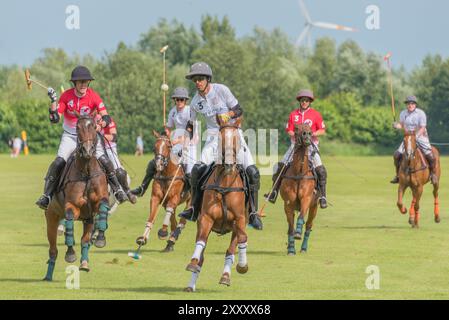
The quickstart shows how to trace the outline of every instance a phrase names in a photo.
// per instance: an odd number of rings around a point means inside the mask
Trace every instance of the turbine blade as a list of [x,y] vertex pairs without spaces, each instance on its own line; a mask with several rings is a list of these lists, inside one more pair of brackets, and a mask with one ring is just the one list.
[[353,32],[357,31],[357,29],[352,28],[340,25],[330,23],[322,22],[313,22],[312,25],[318,27],[328,29],[339,30]]
[[307,34],[309,33],[310,29],[310,25],[307,25],[298,38],[296,42],[296,47],[299,47]]
[[299,0],[299,5],[301,9],[301,11],[307,22],[310,23],[312,22],[309,14],[305,5],[305,4],[303,0]]

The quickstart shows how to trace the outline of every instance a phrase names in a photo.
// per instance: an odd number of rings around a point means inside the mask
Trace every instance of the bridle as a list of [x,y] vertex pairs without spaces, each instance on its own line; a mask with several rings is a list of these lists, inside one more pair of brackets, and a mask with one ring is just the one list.
[[[92,156],[93,152],[95,151],[98,140],[98,136],[96,132],[95,133],[95,137],[93,138],[89,138],[82,140],[80,139],[78,129],[78,123],[77,126],[77,142],[76,153],[82,155],[83,151],[83,147],[86,142],[92,141],[92,145],[90,150],[84,150],[89,154],[87,155]],[[78,122],[85,119],[86,121],[94,123],[93,122],[93,120],[89,117],[81,117],[83,118],[79,118]]]
[[[232,129],[239,130],[240,128],[240,126],[231,124],[225,124],[221,126],[220,125],[219,131],[221,135],[223,129],[231,128]],[[234,156],[233,163],[232,165],[230,164],[225,164],[225,167],[233,167],[235,164],[236,166],[236,153]],[[226,171],[229,172],[229,171],[230,170]],[[237,151],[236,152],[237,154]]]
[[172,145],[170,139],[167,137],[160,137],[155,141],[163,140],[164,142],[168,142],[169,154],[167,157],[166,157],[157,151],[155,147],[154,149],[155,159],[157,162],[158,160],[161,161],[164,168],[167,167],[170,159],[170,153],[172,148]]

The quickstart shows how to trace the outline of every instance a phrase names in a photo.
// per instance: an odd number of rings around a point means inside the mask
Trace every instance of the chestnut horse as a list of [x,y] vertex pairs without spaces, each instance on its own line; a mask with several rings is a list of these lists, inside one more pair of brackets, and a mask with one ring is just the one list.
[[[412,191],[413,199],[409,211],[409,224],[411,224],[412,228],[418,228],[419,226],[420,210],[420,201],[423,191],[424,185],[429,182],[430,172],[428,164],[420,149],[417,147],[415,131],[404,132],[404,147],[405,151],[401,162],[398,176],[399,176],[398,196],[397,205],[402,214],[406,214],[407,210],[403,204],[403,195],[408,186]],[[440,223],[438,195],[439,183],[433,185],[434,207],[434,220],[436,223]],[[441,173],[439,152],[436,148],[432,146],[432,151],[435,157],[435,173],[439,179]]]
[[[295,134],[295,143],[293,151],[293,159],[283,176],[282,182],[280,188],[280,194],[284,202],[284,210],[287,218],[288,226],[288,244],[287,251],[288,255],[296,255],[295,243],[295,239],[301,239],[304,222],[304,217],[308,214],[304,236],[301,247],[301,252],[306,252],[308,247],[308,243],[314,220],[317,214],[318,202],[318,195],[315,191],[316,184],[315,177],[309,165],[308,153],[308,149],[311,144],[312,132],[310,126],[306,124],[301,124],[296,127]],[[296,230],[294,224],[295,210],[300,211],[297,219]]]
[[219,284],[230,286],[230,279],[231,269],[234,262],[234,255],[237,245],[239,249],[238,256],[239,260],[235,270],[240,273],[247,273],[248,267],[246,254],[247,246],[247,240],[246,227],[248,220],[244,183],[241,176],[241,169],[237,163],[237,152],[240,142],[239,131],[241,120],[237,119],[233,124],[229,123],[225,124],[216,118],[220,125],[219,134],[219,155],[221,152],[222,162],[215,164],[204,186],[196,186],[204,188],[204,193],[201,210],[197,223],[196,247],[190,262],[185,269],[192,272],[192,279],[185,291],[190,292],[194,291],[196,281],[204,261],[204,251],[210,232],[213,231],[222,235],[232,231],[231,241],[225,255],[225,266]]
[[147,221],[144,234],[136,239],[137,245],[144,245],[148,242],[149,235],[157,215],[159,205],[164,201],[162,205],[166,211],[166,213],[162,228],[158,232],[159,239],[164,240],[168,238],[168,225],[170,224],[171,230],[171,234],[166,247],[162,252],[169,252],[174,250],[174,245],[186,223],[185,219],[181,218],[178,225],[175,213],[178,206],[183,203],[188,203],[190,199],[190,190],[183,191],[185,186],[184,176],[185,177],[184,169],[181,163],[177,164],[171,159],[172,144],[170,139],[165,133],[160,134],[153,130],[156,141],[154,146],[154,150],[156,166],[156,173],[153,179],[152,192],[150,204],[150,214]]
[[65,256],[66,262],[73,263],[76,259],[76,254],[73,248],[75,244],[74,237],[74,221],[79,220],[83,221],[83,234],[81,240],[81,265],[78,269],[89,272],[88,257],[95,216],[98,212],[99,218],[96,226],[99,232],[95,245],[100,247],[104,246],[104,233],[107,228],[107,217],[109,209],[108,196],[108,184],[106,176],[95,156],[96,145],[98,137],[94,120],[88,116],[80,116],[77,122],[77,144],[75,155],[70,158],[60,178],[60,186],[51,201],[45,213],[47,225],[47,235],[50,246],[47,274],[43,280],[52,281],[55,264],[58,253],[57,246],[57,231],[59,222],[62,218],[66,218],[65,242],[67,249]]

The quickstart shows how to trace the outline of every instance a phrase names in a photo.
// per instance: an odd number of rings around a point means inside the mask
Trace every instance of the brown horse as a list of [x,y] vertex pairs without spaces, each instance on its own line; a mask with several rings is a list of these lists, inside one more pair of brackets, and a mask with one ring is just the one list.
[[239,260],[235,270],[240,273],[247,273],[248,267],[246,254],[247,246],[246,226],[248,222],[247,207],[245,203],[245,190],[239,167],[236,162],[236,153],[239,147],[240,140],[238,132],[241,120],[237,119],[234,124],[225,124],[218,120],[220,125],[219,146],[223,162],[215,165],[203,188],[205,190],[200,214],[197,223],[196,247],[190,262],[185,269],[192,272],[192,279],[185,291],[190,292],[194,291],[196,281],[204,261],[204,251],[210,232],[213,231],[222,235],[232,231],[231,241],[225,255],[225,266],[219,284],[230,285],[230,279],[231,269],[234,262],[234,255],[237,245],[239,249],[238,256]]
[[76,254],[73,248],[75,244],[74,237],[74,221],[79,220],[83,221],[83,234],[81,240],[81,264],[79,269],[83,271],[89,271],[88,260],[88,254],[96,213],[99,217],[96,227],[100,230],[96,246],[104,246],[104,233],[107,228],[107,217],[109,208],[108,199],[108,183],[104,172],[95,156],[96,145],[98,137],[94,120],[88,116],[83,116],[78,119],[76,128],[78,140],[74,157],[69,160],[61,177],[61,187],[56,192],[48,208],[45,213],[47,225],[47,235],[50,246],[47,274],[44,280],[52,281],[54,268],[58,253],[57,246],[57,231],[59,222],[62,218],[66,218],[65,243],[68,247],[65,256],[66,262],[73,263],[76,259]]
[[[413,199],[409,211],[409,222],[414,229],[419,227],[420,210],[420,205],[419,205],[423,190],[424,185],[429,182],[430,174],[429,166],[421,150],[417,147],[415,131],[404,132],[404,147],[405,151],[401,162],[398,175],[399,177],[398,196],[397,205],[402,214],[406,214],[407,210],[403,204],[403,195],[408,186],[412,191]],[[437,224],[440,222],[439,211],[438,194],[439,184],[437,183],[433,185],[434,207],[434,220]],[[441,171],[440,166],[440,159],[439,152],[436,148],[432,146],[432,151],[435,157],[435,174],[439,179]]]
[[[285,173],[280,188],[280,192],[281,196],[284,201],[284,210],[287,218],[288,226],[288,244],[287,251],[288,255],[296,255],[295,243],[295,239],[301,239],[304,222],[304,218],[308,213],[308,218],[306,224],[306,228],[303,241],[301,247],[301,252],[306,252],[308,247],[308,241],[312,230],[313,222],[317,214],[318,202],[318,194],[314,192],[316,185],[315,177],[309,165],[308,154],[308,149],[311,144],[312,131],[308,124],[302,124],[296,127],[295,134],[295,143],[293,151],[293,159]],[[299,215],[297,220],[296,231],[294,226],[295,210],[299,210]]]
[[144,234],[136,239],[137,245],[145,245],[147,241],[157,215],[159,205],[164,201],[162,205],[166,211],[166,215],[162,227],[158,232],[159,239],[164,240],[168,238],[168,226],[170,223],[171,231],[171,235],[167,242],[167,245],[163,252],[173,251],[174,245],[186,223],[185,219],[181,218],[178,225],[175,213],[177,207],[183,203],[188,203],[190,200],[190,190],[184,190],[185,184],[184,178],[185,174],[182,164],[177,164],[171,159],[172,149],[172,144],[170,138],[165,134],[160,134],[153,130],[156,141],[154,147],[156,169],[156,173],[152,187],[152,192],[150,204],[150,214],[147,221]]

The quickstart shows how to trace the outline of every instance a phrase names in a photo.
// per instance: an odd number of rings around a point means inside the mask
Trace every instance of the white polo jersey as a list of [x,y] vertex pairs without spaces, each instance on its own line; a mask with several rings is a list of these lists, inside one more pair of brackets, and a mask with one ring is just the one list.
[[192,100],[190,105],[191,109],[191,113],[190,120],[196,120],[198,113],[203,114],[206,120],[206,128],[210,130],[219,130],[219,125],[216,120],[216,115],[228,112],[232,108],[238,104],[238,101],[231,92],[229,88],[223,84],[211,83],[211,88],[204,98],[198,93],[196,93]]

